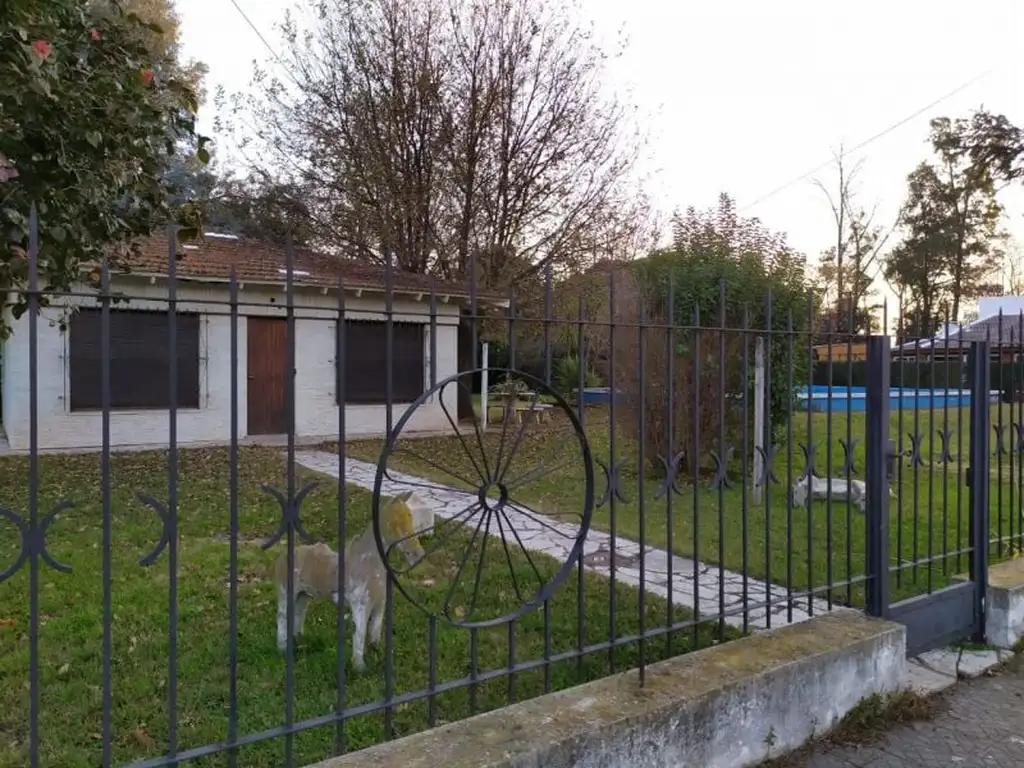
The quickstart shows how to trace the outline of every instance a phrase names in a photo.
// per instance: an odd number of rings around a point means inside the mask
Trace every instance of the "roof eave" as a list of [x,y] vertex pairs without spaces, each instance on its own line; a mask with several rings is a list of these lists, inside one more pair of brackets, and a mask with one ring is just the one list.
[[[403,287],[392,287],[392,294],[413,297],[417,301],[428,300],[432,292],[441,304],[470,304],[474,297],[465,292]],[[358,283],[340,282],[346,292],[358,296],[365,294],[386,294],[387,290],[383,286]],[[127,272],[118,272],[116,276],[120,278],[138,278],[154,284],[158,281],[165,281],[169,275],[163,273],[134,270]],[[230,284],[230,278],[212,276],[176,275],[178,282],[190,282],[223,285]],[[286,282],[280,281],[238,278],[237,281],[241,290],[247,285],[275,288],[284,291],[287,287]],[[293,284],[296,289],[317,291],[323,295],[336,292],[339,286],[322,283],[308,283],[297,281]],[[508,308],[511,304],[509,298],[476,295],[477,302],[498,308]]]

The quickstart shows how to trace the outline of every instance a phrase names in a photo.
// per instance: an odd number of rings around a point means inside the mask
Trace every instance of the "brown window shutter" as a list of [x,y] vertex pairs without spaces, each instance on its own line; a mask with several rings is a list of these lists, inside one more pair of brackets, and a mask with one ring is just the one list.
[[[345,376],[345,401],[349,404],[385,404],[387,375],[387,323],[380,321],[345,320],[345,357],[343,361]],[[424,324],[397,322],[392,324],[392,403],[409,404],[423,394],[425,385]],[[341,400],[336,393],[336,402]]]
[[[115,409],[164,409],[170,406],[169,386],[170,364],[169,336],[170,320],[166,311],[110,310],[109,364],[110,368],[110,408]],[[70,406],[72,411],[101,409],[102,405],[101,310],[81,307],[72,317],[69,327]],[[177,408],[199,408],[199,315],[178,313],[176,317],[177,347]]]

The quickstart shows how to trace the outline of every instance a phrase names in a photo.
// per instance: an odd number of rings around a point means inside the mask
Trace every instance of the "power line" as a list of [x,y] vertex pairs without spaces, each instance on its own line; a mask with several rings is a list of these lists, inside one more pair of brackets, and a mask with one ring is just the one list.
[[228,0],[256,35],[273,57],[284,69],[293,82],[299,85],[298,81],[282,58],[268,41],[236,0]]
[[[993,73],[996,69],[989,69],[964,83],[940,97],[858,144],[844,154],[853,154],[943,102]],[[758,198],[753,202],[740,208],[741,212],[754,207],[783,191],[833,164],[836,160],[833,158],[821,164]]]

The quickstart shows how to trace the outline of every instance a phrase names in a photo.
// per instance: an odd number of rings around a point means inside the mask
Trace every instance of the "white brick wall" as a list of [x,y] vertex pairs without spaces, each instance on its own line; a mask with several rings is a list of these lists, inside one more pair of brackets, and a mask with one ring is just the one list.
[[[230,319],[226,286],[181,283],[178,293],[180,312],[200,312],[200,409],[178,409],[177,436],[179,444],[230,441]],[[296,292],[296,435],[300,438],[337,436],[338,414],[335,398],[335,331],[337,320],[337,295],[304,290]],[[40,448],[89,448],[101,444],[101,413],[69,410],[68,350],[67,335],[60,327],[66,307],[46,308],[38,320],[38,419]],[[28,316],[16,320],[3,351],[3,423],[12,449],[29,448]],[[283,291],[274,288],[243,286],[238,327],[238,410],[239,438],[246,438],[246,315],[285,316]],[[111,418],[111,445],[116,446],[164,444],[168,441],[169,415],[167,410],[112,411]],[[457,305],[437,303],[437,378],[439,382],[457,371]],[[385,406],[347,406],[345,415],[347,436],[382,436],[385,429]],[[166,309],[166,288],[134,279],[120,282],[113,289],[132,296],[131,302],[115,304],[115,308]],[[419,407],[405,430],[444,430],[450,426],[437,398]],[[382,298],[366,294],[346,298],[346,316],[353,319],[384,319]],[[395,296],[393,307],[395,321],[429,322],[429,301]],[[430,328],[425,329],[425,381],[429,384]],[[445,401],[450,413],[456,414],[455,386],[446,388]],[[408,404],[393,405],[393,420],[397,422]],[[80,305],[96,303],[75,299]]]

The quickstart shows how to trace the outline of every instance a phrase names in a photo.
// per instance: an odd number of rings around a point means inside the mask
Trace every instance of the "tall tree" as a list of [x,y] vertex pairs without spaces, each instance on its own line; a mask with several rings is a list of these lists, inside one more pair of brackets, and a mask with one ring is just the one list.
[[[298,186],[308,194],[304,202],[322,243],[373,262],[395,257],[402,270],[464,276],[470,256],[488,252],[493,270],[506,276],[538,271],[549,261],[568,263],[588,257],[620,232],[632,237],[634,205],[630,177],[639,140],[628,128],[626,106],[607,96],[602,83],[605,56],[588,29],[578,26],[566,4],[552,0],[510,0],[498,4],[458,0],[342,0],[312,3],[311,26],[305,30],[290,15],[283,25],[285,80],[257,72],[256,94],[236,102],[236,115],[247,115],[245,130],[255,127],[253,159],[266,175]],[[512,261],[503,267],[493,262],[504,255]]]
[[[40,216],[40,284],[47,289],[65,290],[80,277],[83,265],[106,253],[121,254],[136,236],[148,233],[172,216],[187,217],[191,211],[174,211],[162,175],[177,140],[195,136],[196,94],[188,83],[174,76],[174,64],[151,44],[156,28],[111,2],[68,0],[6,0],[0,22],[0,169],[0,218],[4,222],[0,245],[0,294],[25,284],[30,208],[37,205]],[[202,160],[209,157],[201,136],[195,147]],[[26,307],[23,293],[14,310],[19,315]]]
[[1005,115],[992,113],[981,108],[973,113],[963,134],[963,143],[961,148],[968,153],[972,162],[981,167],[988,168],[995,178],[1007,182],[1024,181],[1024,128],[1014,124]]
[[242,179],[222,178],[204,201],[204,217],[211,228],[253,239],[281,244],[288,238],[296,246],[310,246],[313,240],[309,212],[305,206],[306,192],[293,184],[282,183],[254,174]]
[[939,281],[945,262],[945,255],[927,238],[908,238],[898,244],[888,255],[886,269],[889,278],[898,288],[900,300],[899,324],[897,335],[900,340],[932,337],[939,328],[943,319],[948,313],[948,285]]
[[841,301],[844,295],[845,259],[847,247],[849,243],[849,231],[848,219],[853,193],[852,186],[860,166],[859,162],[850,169],[846,163],[841,145],[839,151],[833,153],[837,174],[837,180],[835,192],[817,178],[815,183],[825,196],[831,210],[836,228],[835,243],[826,253],[830,254],[832,269],[826,268],[826,273],[830,272],[835,284],[835,306]]
[[881,253],[892,232],[875,223],[875,211],[869,212],[857,204],[856,181],[861,165],[848,166],[841,148],[834,156],[837,173],[835,189],[819,180],[814,181],[827,199],[835,225],[835,244],[821,254],[815,280],[821,306],[818,317],[820,329],[841,334],[854,333],[871,333],[873,313],[879,306],[872,301],[875,295],[874,280],[880,270]]
[[[603,292],[606,328],[594,328],[600,334],[614,333],[614,355],[609,362],[613,366],[615,386],[623,395],[622,428],[647,441],[648,457],[674,456],[692,433],[715,437],[724,426],[726,444],[736,445],[745,426],[727,393],[739,393],[754,385],[742,367],[744,353],[753,354],[746,334],[723,332],[719,326],[736,329],[747,326],[765,334],[765,351],[773,370],[791,370],[791,376],[772,376],[768,389],[767,416],[774,432],[785,423],[785,414],[792,411],[793,384],[807,382],[809,295],[803,256],[792,249],[784,233],[772,231],[757,219],[739,216],[733,199],[722,193],[715,208],[700,210],[691,207],[673,216],[673,245],[624,266],[613,306],[609,306],[607,292]],[[686,451],[684,477],[698,469],[701,456]],[[662,327],[637,330],[641,321]],[[692,408],[696,394],[700,407]],[[641,343],[645,352],[638,358]]]
[[996,197],[996,187],[989,167],[973,162],[964,150],[966,136],[970,130],[969,120],[938,118],[931,121],[931,142],[935,156],[934,161],[921,163],[908,177],[908,190],[902,213],[904,240],[889,258],[887,272],[890,279],[905,290],[913,302],[919,330],[936,328],[943,310],[953,321],[958,318],[965,300],[974,298],[989,288],[989,279],[998,264],[1001,240],[1000,223],[1002,209]]
[[[173,78],[187,85],[195,95],[197,107],[201,107],[205,100],[204,81],[209,69],[204,62],[183,59],[180,35],[180,19],[172,0],[117,0],[127,13],[135,13],[144,25],[143,32],[147,46],[155,60],[154,71],[163,78]],[[178,136],[169,131],[167,139],[175,144],[175,151],[166,158],[163,180],[170,193],[173,204],[177,207],[188,206],[193,212],[197,224],[201,222],[204,212],[205,192],[213,189],[218,178],[197,155],[197,137],[193,135]],[[174,108],[173,101],[167,107]]]
[[[175,77],[188,85],[194,93],[198,103],[202,104],[204,100],[203,81],[209,70],[205,63],[194,60],[186,60],[182,58],[180,35],[180,18],[172,0],[118,0],[117,5],[127,13],[135,13],[144,25],[142,32],[149,50],[156,59],[155,64],[159,69],[159,73],[167,77]],[[93,0],[95,5],[101,6],[109,4],[103,0]]]
[[1003,291],[1009,294],[1017,296],[1024,295],[1024,248],[1019,241],[1008,240],[1004,249],[1002,261],[1000,265],[998,277],[999,284]]
[[[819,258],[814,281],[819,297],[818,327],[820,331],[841,334],[866,334],[871,332],[874,326],[874,316],[879,307],[873,280],[879,268],[876,264],[882,241],[881,227],[870,227],[868,216],[862,209],[855,213],[862,223],[852,230],[845,246],[846,259],[840,271],[835,245],[826,250]],[[846,292],[839,294],[838,285],[843,285]]]

